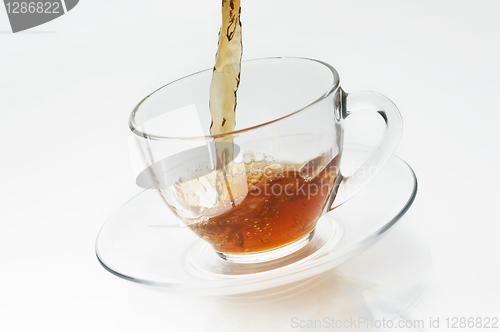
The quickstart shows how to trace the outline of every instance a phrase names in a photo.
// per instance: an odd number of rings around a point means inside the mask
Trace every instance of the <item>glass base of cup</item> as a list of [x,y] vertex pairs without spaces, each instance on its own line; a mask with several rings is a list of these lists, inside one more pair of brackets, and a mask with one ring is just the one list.
[[253,253],[237,254],[231,254],[220,252],[216,250],[217,255],[223,259],[230,262],[242,264],[252,264],[266,262],[281,258],[289,255],[299,250],[308,244],[314,236],[315,230],[314,228],[309,234],[302,238],[296,241],[279,248],[262,252]]

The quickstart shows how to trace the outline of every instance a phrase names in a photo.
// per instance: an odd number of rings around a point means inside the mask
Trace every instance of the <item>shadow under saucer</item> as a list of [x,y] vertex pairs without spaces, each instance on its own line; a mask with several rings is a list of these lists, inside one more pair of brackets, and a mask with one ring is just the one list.
[[[404,229],[403,224],[370,249],[336,268],[297,282],[255,292],[225,296],[201,297],[193,295],[165,293],[164,288],[136,287],[130,289],[130,303],[135,303],[122,308],[123,321],[119,330],[130,331],[135,324],[133,316],[139,313],[150,322],[152,332],[173,328],[179,331],[197,330],[222,332],[229,331],[369,331],[429,331],[429,317],[425,317],[414,305],[424,292],[431,277],[432,261],[427,248],[421,241]],[[432,331],[439,331],[433,327]]]

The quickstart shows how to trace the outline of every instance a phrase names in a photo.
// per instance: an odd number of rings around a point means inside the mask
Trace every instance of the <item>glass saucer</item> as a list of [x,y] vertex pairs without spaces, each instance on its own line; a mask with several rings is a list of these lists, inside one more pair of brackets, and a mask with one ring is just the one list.
[[[370,183],[365,186],[361,192],[349,201],[320,219],[315,233],[309,244],[292,255],[274,261],[257,264],[237,264],[222,260],[212,249],[181,224],[167,208],[154,190],[145,190],[124,204],[104,224],[96,240],[96,254],[103,267],[119,277],[139,283],[158,287],[173,292],[193,292],[198,295],[227,295],[253,292],[293,283],[312,277],[333,268],[364,251],[381,239],[384,234],[401,219],[413,203],[417,190],[417,179],[411,167],[398,157],[392,156],[382,170],[375,174]],[[349,168],[356,169],[367,159],[373,148],[361,145],[345,144],[342,165],[345,174]]]
[[[419,310],[420,299],[425,298],[427,288],[433,276],[432,258],[425,241],[414,235],[404,222],[387,234],[385,238],[366,251],[335,268],[298,282],[250,293],[209,297],[183,293],[175,294],[167,293],[160,288],[124,287],[128,300],[120,306],[121,318],[117,329],[122,332],[145,330],[152,332],[175,331],[260,332],[273,331],[364,331],[376,332],[429,331],[438,332],[439,328],[430,325],[430,316]],[[345,322],[339,328],[338,321]]]

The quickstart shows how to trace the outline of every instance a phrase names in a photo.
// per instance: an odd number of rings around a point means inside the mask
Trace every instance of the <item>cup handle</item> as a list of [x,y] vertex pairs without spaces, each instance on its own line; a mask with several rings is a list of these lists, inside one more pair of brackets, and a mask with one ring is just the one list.
[[348,177],[344,177],[340,170],[336,183],[337,187],[328,211],[332,210],[343,204],[360,191],[376,172],[370,172],[362,171],[367,169],[372,170],[374,169],[379,170],[386,162],[397,146],[402,135],[403,123],[401,115],[395,104],[388,98],[378,93],[367,91],[361,91],[363,92],[345,93],[343,97],[342,118],[345,119],[351,114],[360,110],[369,110],[377,112],[384,120],[386,124],[386,129],[382,138],[377,147],[363,164],[355,173]]

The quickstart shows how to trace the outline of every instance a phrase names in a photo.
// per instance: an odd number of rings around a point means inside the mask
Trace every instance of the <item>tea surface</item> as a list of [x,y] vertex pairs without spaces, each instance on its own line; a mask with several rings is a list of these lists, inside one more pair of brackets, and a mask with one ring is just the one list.
[[238,204],[224,213],[216,215],[205,215],[202,221],[187,224],[195,233],[213,246],[216,250],[227,253],[243,253],[263,251],[278,248],[307,236],[314,228],[326,205],[335,183],[338,173],[339,156],[328,162],[326,156],[321,156],[301,166],[275,163],[264,165],[247,164],[247,180],[248,192],[243,199],[237,199]]

